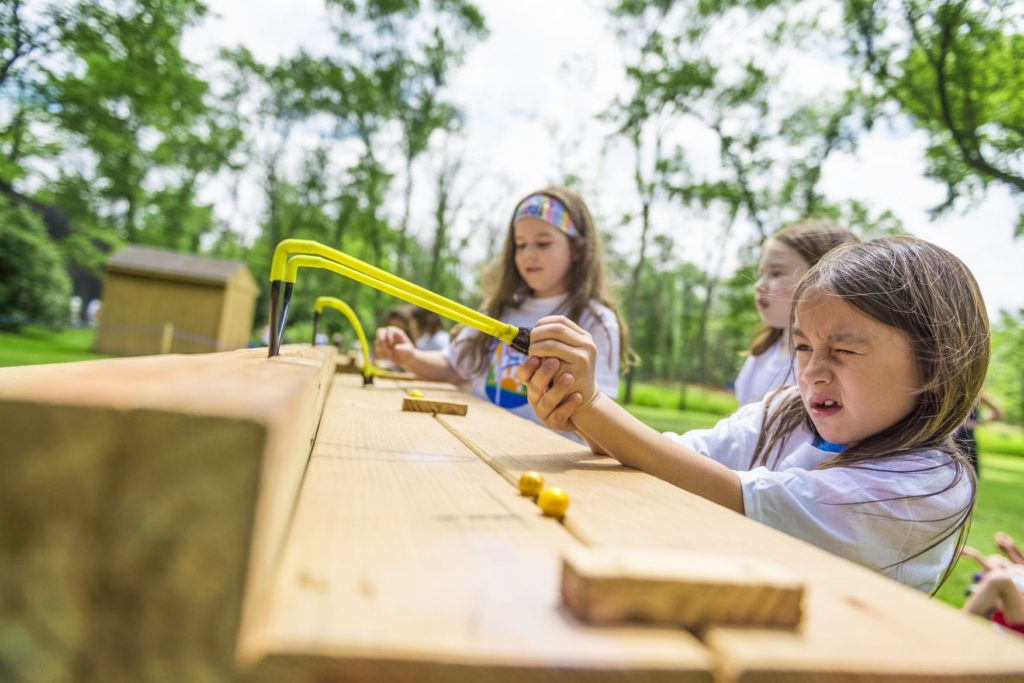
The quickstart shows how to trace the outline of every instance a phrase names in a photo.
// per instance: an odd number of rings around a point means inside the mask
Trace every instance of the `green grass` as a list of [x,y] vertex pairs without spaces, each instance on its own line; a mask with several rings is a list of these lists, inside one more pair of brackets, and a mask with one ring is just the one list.
[[[1003,531],[1014,537],[1019,546],[1024,546],[1024,495],[1020,495],[1024,487],[1024,458],[1016,454],[1024,445],[1019,440],[1010,445],[1016,453],[1009,454],[981,451],[981,476],[975,510],[967,543],[985,554],[997,553],[993,537],[996,531]],[[938,598],[957,607],[962,606],[967,588],[979,567],[970,559],[961,559],[956,565],[952,574],[937,594]]]
[[[708,413],[721,416],[729,415],[737,409],[737,403],[735,397],[725,390],[694,385],[686,385],[685,393],[678,384],[647,382],[635,382],[631,405],[645,407],[687,411],[701,413]],[[626,395],[624,381],[620,386],[619,397]]]
[[89,328],[78,328],[55,330],[39,327],[26,327],[16,333],[0,331],[0,367],[65,362],[109,357],[92,351],[96,330]]

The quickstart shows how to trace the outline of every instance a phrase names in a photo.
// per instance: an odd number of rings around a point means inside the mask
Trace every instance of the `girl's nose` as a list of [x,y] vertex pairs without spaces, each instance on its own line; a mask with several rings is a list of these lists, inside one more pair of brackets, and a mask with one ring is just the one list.
[[805,382],[814,384],[821,382],[828,382],[831,378],[831,371],[824,359],[812,355],[803,369],[801,373]]

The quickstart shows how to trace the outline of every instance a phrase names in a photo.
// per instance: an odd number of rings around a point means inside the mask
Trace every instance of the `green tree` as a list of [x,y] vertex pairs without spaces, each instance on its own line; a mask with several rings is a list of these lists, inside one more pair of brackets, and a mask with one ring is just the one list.
[[1024,425],[1024,307],[1015,312],[1001,311],[999,320],[992,328],[992,360],[987,384],[1005,412],[1005,420],[1020,425]]
[[22,320],[66,323],[69,316],[68,299],[70,292],[70,281],[63,267],[63,257],[58,246],[51,241],[38,215],[22,204],[14,203],[0,195],[0,309],[3,313],[0,323],[2,329],[18,329]]
[[[156,199],[162,210],[173,204],[176,219],[190,213],[197,173],[203,170],[216,170],[224,159],[211,151],[221,137],[213,125],[200,132],[199,125],[209,114],[206,83],[196,74],[196,66],[184,58],[179,50],[183,30],[203,17],[206,7],[197,0],[137,0],[112,6],[105,3],[81,2],[63,28],[61,39],[72,60],[71,67],[51,74],[46,88],[57,107],[56,117],[61,127],[93,153],[96,165],[86,173],[103,202],[101,217],[110,221],[123,239],[189,247],[197,243],[196,238],[173,235],[161,234],[152,210],[147,222],[144,216],[150,201],[149,188],[157,182]],[[159,182],[157,175],[182,179],[180,184]]]
[[[991,184],[1002,185],[1018,196],[1024,191],[1024,100],[1019,96],[1024,89],[1024,4],[999,0],[972,2],[965,0],[845,0],[845,27],[855,74],[866,72],[871,79],[856,79],[863,84],[866,100],[872,103],[864,118],[869,126],[875,115],[899,112],[928,134],[927,175],[946,185],[946,199],[932,210],[938,214],[983,196]],[[1024,204],[1015,228],[1015,236],[1024,235]]]

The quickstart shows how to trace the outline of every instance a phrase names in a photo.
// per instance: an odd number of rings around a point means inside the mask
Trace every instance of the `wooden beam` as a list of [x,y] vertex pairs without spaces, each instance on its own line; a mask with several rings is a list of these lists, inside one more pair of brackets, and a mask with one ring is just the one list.
[[629,548],[569,548],[563,559],[561,591],[563,602],[581,619],[594,624],[615,624],[628,622],[659,623],[679,626],[695,631],[713,625],[796,627],[800,623],[803,586],[798,577],[791,572],[762,558],[717,555],[693,552]]
[[202,355],[146,357],[0,369],[0,468],[0,625],[0,667],[11,680],[86,681],[235,681],[235,648],[240,622],[259,618],[301,482],[334,362],[330,351],[286,347],[281,357],[267,361],[264,349]]

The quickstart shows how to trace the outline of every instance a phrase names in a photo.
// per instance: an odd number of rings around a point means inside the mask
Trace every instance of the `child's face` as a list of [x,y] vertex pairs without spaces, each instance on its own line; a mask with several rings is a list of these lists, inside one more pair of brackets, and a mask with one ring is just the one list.
[[797,359],[797,374],[800,393],[805,407],[819,433],[830,442],[850,445],[888,428],[908,415],[914,407],[921,380],[906,333],[871,318],[838,296],[812,291],[797,303],[793,333]]
[[566,293],[568,289],[568,279],[572,261],[572,255],[569,237],[564,233],[550,224],[534,217],[522,217],[513,226],[515,254],[515,264],[520,275],[536,297],[554,296]]
[[764,244],[759,265],[759,277],[755,284],[756,302],[762,321],[769,327],[785,330],[788,326],[793,293],[800,277],[810,268],[799,253],[790,247],[774,239],[770,239]]

